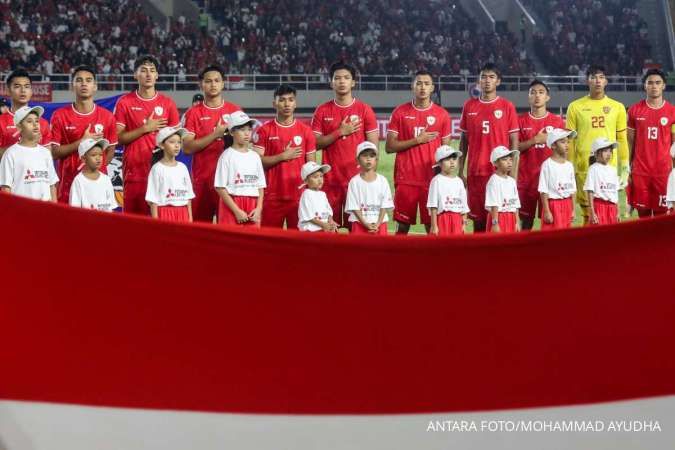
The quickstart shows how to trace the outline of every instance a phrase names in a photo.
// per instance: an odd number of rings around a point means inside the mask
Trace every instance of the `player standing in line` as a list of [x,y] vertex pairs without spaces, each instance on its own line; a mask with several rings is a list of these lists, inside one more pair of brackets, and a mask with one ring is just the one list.
[[541,197],[541,229],[552,229],[571,228],[574,216],[574,206],[573,197],[577,190],[573,165],[567,159],[569,140],[576,137],[576,132],[555,128],[547,133],[547,147],[552,149],[552,155],[542,163],[538,183],[538,191]]
[[115,119],[112,113],[104,108],[97,106],[94,102],[94,96],[97,91],[96,71],[91,66],[79,66],[74,70],[72,80],[72,88],[75,94],[75,102],[56,110],[51,118],[51,129],[54,142],[52,149],[52,156],[59,161],[58,170],[60,181],[58,189],[58,201],[64,203],[68,203],[71,185],[82,164],[82,160],[78,152],[79,144],[89,138],[100,142],[103,138],[110,144],[104,151],[100,172],[106,174],[107,165],[113,157],[117,139]]
[[124,145],[123,160],[123,168],[124,212],[149,215],[149,207],[145,199],[152,152],[155,147],[155,138],[158,131],[167,126],[174,127],[179,124],[179,117],[175,102],[169,97],[159,93],[156,89],[156,84],[158,77],[159,62],[154,56],[146,55],[135,60],[134,76],[138,83],[138,89],[123,96],[117,102],[114,113],[119,143]]
[[[0,159],[8,147],[19,142],[20,137],[20,133],[13,119],[14,112],[23,107],[28,105],[32,96],[32,86],[31,79],[27,71],[21,69],[17,69],[9,74],[6,79],[6,84],[10,94],[11,108],[4,114],[0,115]],[[39,121],[40,127],[40,135],[39,144],[44,147],[50,150],[53,143],[49,124],[44,118],[40,117]]]
[[628,190],[630,205],[637,210],[639,217],[649,217],[665,213],[666,209],[665,201],[667,181],[672,166],[669,150],[675,139],[675,106],[664,99],[663,93],[666,87],[666,76],[660,69],[649,69],[642,78],[647,97],[628,109],[628,127],[627,136],[631,162],[630,181]]
[[[613,154],[609,164],[616,169],[618,160],[620,163],[621,175],[620,180],[622,188],[626,186],[628,180],[629,166],[629,156],[626,135],[627,122],[625,106],[605,95],[605,89],[608,83],[604,67],[598,66],[590,66],[587,72],[587,83],[589,87],[589,94],[570,103],[567,110],[566,123],[566,129],[577,131],[577,139],[570,142],[568,155],[575,168],[577,186],[583,186],[588,171],[592,142],[599,137],[618,142],[618,159],[617,154]],[[582,190],[577,190],[577,200],[582,209],[585,225],[589,222],[589,205],[586,195]]]
[[298,210],[301,192],[297,188],[296,184],[306,161],[315,161],[316,139],[310,127],[295,119],[294,114],[297,105],[295,88],[288,85],[281,85],[275,90],[273,104],[276,111],[275,119],[268,121],[252,135],[253,149],[260,154],[265,172],[267,186],[265,194],[265,206],[262,216],[262,226],[267,227],[283,228],[285,222],[287,229],[298,229]]
[[618,200],[619,180],[615,168],[608,164],[612,158],[614,150],[619,146],[616,142],[601,137],[594,140],[592,144],[592,162],[589,168],[583,187],[584,192],[588,195],[588,201],[590,213],[590,224],[612,224],[618,222]]
[[342,228],[347,226],[344,208],[348,183],[359,171],[354,162],[355,149],[360,143],[366,140],[377,146],[379,142],[379,131],[374,111],[370,106],[353,97],[352,91],[356,85],[356,68],[343,62],[336,62],[329,68],[330,78],[335,98],[317,107],[312,118],[311,127],[316,136],[317,150],[323,150],[322,163],[331,165],[332,169],[325,177],[325,191],[334,212],[334,219]]
[[451,121],[448,112],[442,107],[433,103],[430,98],[435,89],[431,72],[423,70],[416,73],[412,82],[413,100],[400,105],[393,111],[388,126],[386,146],[386,153],[396,153],[394,172],[395,198],[394,218],[397,223],[397,234],[407,234],[411,225],[417,223],[418,208],[421,221],[429,232],[431,221],[427,206],[430,182],[434,175],[432,168],[436,149],[442,145],[450,145]]
[[111,212],[118,206],[116,201],[112,183],[109,177],[100,171],[105,159],[105,153],[111,144],[105,139],[93,139],[89,138],[81,141],[78,147],[78,155],[83,163],[84,167],[74,178],[69,193],[69,205],[77,207],[107,212]]
[[520,130],[518,147],[520,151],[517,183],[521,205],[520,212],[522,230],[531,230],[536,216],[538,203],[541,214],[540,194],[538,190],[539,178],[542,163],[554,154],[547,144],[547,134],[554,129],[564,128],[564,121],[560,116],[547,111],[547,104],[550,100],[549,89],[545,83],[535,79],[529,84],[528,99],[530,111],[519,116],[518,121]]
[[501,146],[514,150],[518,150],[518,135],[519,129],[516,110],[511,102],[497,95],[497,89],[501,81],[501,74],[498,68],[491,62],[483,66],[479,74],[479,82],[482,95],[477,99],[469,99],[464,104],[460,123],[461,137],[459,150],[465,155],[461,162],[459,174],[463,177],[464,159],[467,165],[467,185],[469,206],[471,211],[469,215],[474,223],[474,232],[482,232],[486,230],[487,211],[485,209],[486,184],[494,172],[494,168],[490,160],[491,153],[494,148]]
[[520,204],[516,182],[514,178],[509,175],[513,170],[514,158],[518,154],[518,150],[511,150],[503,146],[498,146],[491,152],[490,159],[495,168],[495,172],[491,175],[486,186],[485,204],[484,206],[489,215],[490,220],[487,224],[487,232],[516,232],[520,231],[518,212]]
[[184,153],[193,155],[192,164],[192,180],[195,196],[192,202],[192,209],[194,220],[204,222],[212,223],[218,211],[218,206],[220,199],[213,185],[217,162],[224,149],[231,145],[232,139],[227,130],[228,121],[231,114],[236,111],[242,111],[241,106],[225,101],[222,95],[225,84],[225,74],[224,69],[216,65],[211,65],[201,70],[199,74],[200,85],[204,95],[203,101],[194,103],[185,114],[184,126],[188,133],[183,138]]

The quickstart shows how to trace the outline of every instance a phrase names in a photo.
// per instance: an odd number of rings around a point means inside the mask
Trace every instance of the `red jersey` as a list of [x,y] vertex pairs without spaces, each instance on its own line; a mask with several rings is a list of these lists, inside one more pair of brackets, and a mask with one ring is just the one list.
[[488,176],[494,173],[494,168],[490,161],[490,156],[492,149],[500,145],[510,148],[510,133],[519,132],[518,119],[514,105],[509,101],[501,97],[497,97],[489,102],[479,99],[469,99],[464,104],[460,124],[460,130],[466,134],[469,152],[468,165],[468,175],[479,176]]
[[302,156],[292,160],[282,162],[266,170],[265,175],[267,183],[266,198],[275,197],[284,200],[295,200],[300,198],[301,191],[297,187],[302,183],[301,174],[301,169],[306,160],[306,155],[316,151],[316,139],[310,127],[297,120],[287,126],[282,125],[275,119],[267,122],[256,131],[253,136],[253,145],[263,150],[264,156],[275,156],[285,151],[285,147],[291,142],[291,147],[302,147]]
[[[199,139],[213,132],[221,119],[224,123],[228,123],[229,115],[234,112],[243,110],[240,106],[224,101],[222,105],[218,107],[210,107],[204,104],[203,102],[189,108],[185,114],[184,122],[184,126],[188,132],[194,135],[195,139]],[[212,184],[214,180],[217,163],[220,156],[224,150],[224,139],[220,136],[203,149],[193,155],[192,162],[192,179],[195,181],[202,181],[207,180]]]
[[370,106],[355,98],[349,106],[339,106],[333,99],[317,107],[312,118],[311,127],[314,133],[318,135],[329,135],[338,129],[346,116],[353,120],[358,118],[362,123],[361,130],[348,136],[339,137],[334,143],[323,149],[323,164],[331,164],[331,171],[326,174],[326,186],[339,186],[346,187],[352,177],[358,173],[356,158],[356,146],[366,140],[366,133],[378,131],[378,127],[374,111]]
[[[7,113],[0,115],[0,147],[7,148],[17,143],[20,138],[20,133],[13,121],[14,116],[12,112],[8,111]],[[47,147],[49,150],[49,146],[54,143],[51,135],[49,123],[44,118],[40,118],[39,122],[40,124],[40,130],[41,134],[40,145]]]
[[388,132],[396,133],[398,140],[403,141],[414,139],[426,128],[427,132],[439,132],[438,138],[425,144],[416,145],[404,151],[396,153],[394,172],[394,181],[396,185],[408,185],[428,187],[434,175],[432,167],[435,163],[435,151],[441,144],[443,139],[449,138],[451,134],[451,123],[449,114],[444,108],[433,103],[425,109],[418,109],[412,101],[397,107],[393,112],[388,125]]
[[[90,128],[94,132],[100,133],[114,146],[118,144],[115,119],[112,113],[104,108],[96,105],[90,113],[84,114],[77,111],[72,104],[56,110],[51,119],[51,125],[52,135],[55,145],[64,145],[73,143],[81,139],[86,129]],[[71,184],[79,171],[81,163],[77,150],[59,161],[58,174],[60,181],[58,192],[59,201],[68,202]],[[105,157],[101,167],[102,172],[107,174]]]
[[[518,173],[518,185],[526,185],[533,180],[538,181],[542,163],[553,154],[552,150],[544,143],[540,144],[536,144],[520,153]],[[529,140],[542,131],[549,133],[555,128],[565,128],[564,120],[558,115],[548,112],[543,117],[539,118],[533,117],[529,111],[517,117],[520,130],[519,135],[519,141],[522,142]]]
[[675,106],[666,100],[660,108],[653,108],[647,104],[646,100],[642,100],[629,108],[628,115],[628,128],[634,130],[635,135],[633,148],[632,173],[639,175],[658,176],[668,174],[673,168],[669,151],[672,144],[672,134],[675,130]]
[[[165,95],[158,93],[150,99],[145,99],[139,96],[136,90],[119,98],[114,113],[116,124],[124,127],[127,132],[141,127],[153,113],[155,118],[167,118],[167,126],[173,127],[179,124],[179,115],[174,101]],[[124,147],[123,158],[123,178],[130,181],[142,181],[147,180],[150,168],[150,163],[152,151],[155,147],[156,132],[144,134],[133,142]]]

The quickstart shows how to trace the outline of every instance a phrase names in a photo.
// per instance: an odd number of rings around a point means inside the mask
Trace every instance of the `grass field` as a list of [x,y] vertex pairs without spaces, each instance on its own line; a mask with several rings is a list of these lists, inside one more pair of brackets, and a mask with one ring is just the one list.
[[[395,156],[394,154],[387,154],[384,149],[386,144],[382,141],[379,145],[380,150],[379,155],[378,172],[386,177],[389,181],[392,192],[394,192],[393,175]],[[411,233],[425,234],[424,225],[419,224],[411,226]],[[577,210],[575,216],[575,221],[574,226],[581,226],[582,222],[580,209],[577,205]],[[621,213],[624,213],[623,205],[624,205],[625,194],[622,190],[620,193],[620,201]],[[392,233],[395,231],[395,223],[391,217],[388,226],[389,232]],[[540,219],[535,219],[534,228],[536,230],[540,229]],[[468,232],[472,232],[472,223],[469,219],[468,228]],[[451,145],[458,148],[459,142],[460,141],[453,141]],[[637,213],[633,213],[633,217],[624,220],[631,220],[637,217]]]

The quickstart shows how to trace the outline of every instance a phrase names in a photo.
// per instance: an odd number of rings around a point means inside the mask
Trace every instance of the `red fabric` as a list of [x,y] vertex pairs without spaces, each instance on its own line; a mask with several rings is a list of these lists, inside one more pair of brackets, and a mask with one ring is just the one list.
[[[242,223],[238,223],[234,214],[225,204],[222,200],[219,203],[217,224],[224,225],[233,226],[260,227],[260,223],[249,221]],[[257,204],[258,197],[240,196],[231,196],[237,206],[249,215],[254,210]]]
[[[0,225],[5,233],[0,260],[0,324],[1,398],[96,405],[255,413],[388,413],[487,410],[575,404],[675,394],[675,358],[669,357],[675,344],[675,284],[671,282],[675,248],[675,215],[605,226],[536,233],[470,235],[461,238],[353,236],[329,233],[305,233],[269,229],[225,228],[204,224],[175,224],[131,215],[107,214],[0,194]],[[75,267],[91,259],[93,242],[98,242],[107,235],[125,247],[106,254],[105,265],[114,269],[114,283],[105,289],[73,288],[72,280],[47,262],[49,255],[60,255],[64,267]],[[456,280],[446,295],[442,293],[443,280]],[[59,224],[58,236],[44,224]],[[462,264],[448,266],[448,255]],[[515,288],[526,277],[528,289]],[[592,254],[593,277],[586,263]],[[621,279],[641,280],[636,283],[612,282]]]
[[521,182],[519,174],[518,183],[518,193],[521,206],[519,210],[519,214],[521,218],[529,218],[533,219],[536,217],[537,207],[541,209],[540,204],[540,194],[538,191],[538,179],[530,179],[527,183]]
[[187,206],[175,207],[177,206],[158,206],[158,218],[165,221],[174,222],[189,222],[189,217],[188,210]]
[[286,222],[286,229],[297,229],[299,217],[299,200],[281,200],[273,196],[265,195],[263,208],[261,226],[266,227],[283,228]]
[[631,171],[633,175],[668,175],[672,168],[672,164],[669,150],[671,145],[671,129],[675,122],[675,106],[666,100],[662,107],[657,109],[650,107],[644,99],[630,107],[627,113],[627,121],[628,127],[634,130],[635,136],[634,146],[632,150],[633,156],[631,163]]
[[[552,150],[545,144],[536,144],[522,151],[519,156],[518,169],[518,186],[519,190],[533,184],[536,192],[537,186],[542,163],[552,155]],[[564,120],[558,115],[549,112],[544,116],[540,118],[536,118],[528,112],[518,116],[519,132],[519,141],[524,142],[533,138],[542,131],[549,132],[554,128],[565,128]],[[536,211],[531,211],[530,217],[534,218]],[[524,199],[521,197],[521,205]],[[521,214],[524,214],[521,207]]]
[[420,223],[427,224],[431,224],[431,221],[427,206],[429,187],[429,182],[426,186],[400,185],[396,188],[394,196],[394,219],[398,222],[409,224],[417,224],[418,209],[420,213]]
[[470,211],[469,215],[472,220],[476,220],[480,222],[485,222],[487,219],[487,212],[485,208],[486,187],[491,175],[487,176],[467,176],[467,198]]
[[669,176],[669,172],[662,175],[656,176],[651,176],[635,174],[631,176],[631,183],[627,192],[629,204],[637,209],[641,209],[654,210],[658,213],[663,213],[667,210],[666,205],[667,184]]
[[150,215],[150,210],[145,198],[147,190],[147,176],[145,180],[129,180],[125,178],[123,181],[123,190],[124,194],[123,199],[123,209],[125,213],[131,213],[143,215]]
[[541,213],[541,230],[552,229],[559,229],[570,228],[572,225],[574,213],[574,205],[572,197],[565,199],[549,199],[548,201],[550,210],[553,217],[553,223],[549,224],[545,223],[543,214],[543,210]]
[[343,186],[336,186],[334,185],[330,186],[324,185],[323,189],[326,194],[329,203],[333,211],[333,220],[341,227],[346,227],[347,225],[349,214],[344,212],[346,204],[347,190],[347,183]]
[[195,198],[192,200],[193,220],[209,223],[213,223],[213,219],[217,214],[218,210],[218,206],[221,200],[217,192],[214,187],[214,177],[209,180],[193,180],[193,187]]
[[[516,232],[516,224],[518,219],[515,213],[499,212],[498,215],[498,221],[501,234],[502,233],[512,233]],[[489,216],[486,226],[486,231],[489,232],[493,229],[491,216]]]
[[614,224],[618,222],[618,209],[617,205],[611,202],[597,198],[594,198],[593,202],[596,215],[598,216],[598,225],[610,224]]
[[464,220],[462,215],[458,213],[450,212],[445,212],[437,215],[437,221],[439,232],[439,236],[461,235],[464,234]]
[[388,234],[387,229],[387,223],[382,223],[378,229],[377,233],[372,233],[364,226],[359,222],[352,222],[351,225],[350,233],[354,235],[369,235],[371,236],[376,235],[380,235],[385,236]]

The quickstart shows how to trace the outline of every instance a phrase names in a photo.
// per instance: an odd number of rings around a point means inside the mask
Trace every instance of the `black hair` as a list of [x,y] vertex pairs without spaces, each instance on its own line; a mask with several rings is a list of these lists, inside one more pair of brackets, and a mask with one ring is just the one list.
[[592,65],[587,69],[586,76],[588,78],[602,72],[603,75],[607,75],[607,72],[605,67],[601,65]]
[[91,73],[95,81],[97,76],[96,70],[91,66],[87,65],[79,65],[74,69],[72,73],[73,75],[73,80],[74,78],[76,73],[83,71]]
[[203,101],[204,99],[204,98],[203,94],[199,93],[198,93],[194,95],[193,95],[192,99],[192,103],[198,102],[199,101]]
[[550,91],[548,86],[542,81],[538,79],[535,79],[529,84],[528,91],[534,86],[539,85],[544,87],[547,93],[547,95]]
[[152,154],[150,167],[151,166],[152,167],[153,166],[162,159],[164,155],[163,150],[159,147],[155,147]]
[[143,55],[136,59],[134,63],[134,72],[143,65],[147,63],[154,64],[155,68],[159,73],[160,64],[159,66],[159,61],[155,56],[151,55],[147,54],[149,55]]
[[661,77],[665,85],[667,82],[665,73],[661,70],[657,68],[652,68],[648,70],[647,70],[643,76],[642,79],[643,84],[646,82],[648,77],[653,75],[657,75]]
[[494,72],[497,76],[497,78],[501,80],[502,76],[501,70],[497,67],[497,65],[491,62],[488,62],[481,67],[480,72],[480,73],[489,71]]
[[200,70],[198,77],[199,81],[202,81],[207,73],[212,71],[217,72],[220,74],[223,79],[223,81],[226,77],[226,75],[225,71],[222,66],[216,65],[209,65]]
[[329,73],[331,81],[332,80],[335,72],[339,70],[345,70],[349,71],[351,75],[354,80],[356,79],[356,71],[355,67],[343,61],[339,61],[334,63],[330,66]]
[[434,80],[433,74],[429,71],[424,69],[420,70],[419,70],[414,74],[413,78],[413,82],[418,76],[429,76],[432,80],[432,84]]
[[296,89],[292,86],[287,84],[280,84],[282,85],[278,86],[274,92],[274,98],[285,95],[290,94],[296,95],[297,93]]
[[21,68],[15,70],[8,74],[6,78],[6,84],[9,88],[11,85],[11,83],[14,78],[24,77],[30,79],[28,80],[32,82],[30,75],[27,70]]

